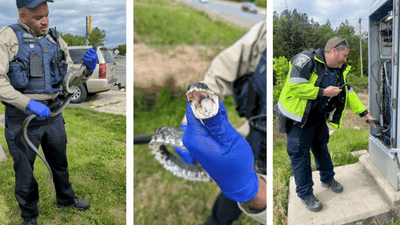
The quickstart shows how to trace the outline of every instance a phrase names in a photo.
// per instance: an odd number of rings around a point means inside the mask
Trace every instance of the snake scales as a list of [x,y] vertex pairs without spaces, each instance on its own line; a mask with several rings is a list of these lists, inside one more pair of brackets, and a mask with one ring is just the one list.
[[208,174],[197,161],[195,164],[189,164],[185,162],[168,151],[166,145],[174,146],[182,148],[185,148],[182,142],[182,139],[184,132],[172,127],[161,127],[156,130],[149,144],[149,147],[154,157],[166,170],[170,172],[176,176],[187,180],[203,182],[211,182],[212,178]]
[[[183,144],[182,139],[184,132],[172,127],[160,127],[155,132],[149,144],[149,147],[155,159],[168,171],[169,171],[176,176],[188,180],[202,182],[209,182],[214,181],[197,161],[193,164],[189,164],[169,152],[166,147],[167,145],[174,146],[184,149],[186,149]],[[210,118],[216,115],[219,107],[218,96],[213,92],[203,83],[193,83],[189,85],[186,93],[188,100],[191,104],[194,115],[201,121],[204,119]]]

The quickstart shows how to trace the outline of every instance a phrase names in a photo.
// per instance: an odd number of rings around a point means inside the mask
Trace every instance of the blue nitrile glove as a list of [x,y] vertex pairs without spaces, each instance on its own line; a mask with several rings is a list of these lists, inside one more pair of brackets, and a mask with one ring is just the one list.
[[92,72],[95,70],[97,62],[98,56],[96,52],[93,48],[91,48],[87,50],[83,57],[84,64],[86,67],[87,71]]
[[40,102],[34,101],[36,100],[31,99],[27,106],[25,107],[28,109],[39,116],[41,118],[46,117],[50,115],[50,109],[44,104]]
[[219,110],[216,116],[209,119],[202,120],[204,125],[195,117],[189,103],[187,107],[186,115],[188,124],[187,129],[183,137],[183,143],[196,159],[216,182],[226,196],[238,202],[245,202],[249,201],[255,197],[258,191],[258,177],[253,168],[254,164],[254,156],[251,148],[247,141],[236,131],[228,121],[226,110],[223,104],[219,101]]
[[[190,164],[194,164],[195,161],[191,153],[186,149],[183,149],[175,146],[173,147],[175,151],[186,163]],[[185,131],[186,131],[187,125],[181,123],[180,130]]]

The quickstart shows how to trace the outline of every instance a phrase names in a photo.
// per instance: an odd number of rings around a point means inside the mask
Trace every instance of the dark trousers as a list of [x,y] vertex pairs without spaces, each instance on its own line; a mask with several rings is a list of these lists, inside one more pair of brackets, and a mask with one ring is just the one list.
[[[206,223],[206,225],[229,225],[233,223],[233,221],[237,220],[242,212],[239,208],[236,201],[229,198],[221,192],[215,201],[212,209],[212,213],[209,219]],[[264,170],[258,172],[266,174],[266,144],[265,135],[262,135],[256,131],[250,128],[250,132],[247,139],[252,149],[255,156],[255,160],[257,160],[261,163]]]
[[[21,210],[21,216],[24,218],[33,218],[38,216],[37,204],[39,199],[38,190],[38,185],[33,175],[33,166],[36,158],[36,154],[27,144],[22,135],[22,130],[21,126],[23,121],[30,113],[19,109],[10,105],[6,105],[5,120],[5,135],[9,151],[14,160],[15,182],[15,195]],[[53,174],[54,184],[56,191],[57,204],[62,205],[69,205],[73,204],[75,195],[70,183],[69,178],[68,166],[66,154],[66,148],[67,140],[65,131],[64,120],[61,114],[52,118],[40,119],[34,118],[29,125],[27,133],[30,140],[37,149],[41,145],[45,157],[51,168]]]
[[303,128],[293,125],[287,130],[287,151],[290,157],[292,169],[293,169],[296,186],[297,195],[302,199],[308,199],[313,193],[313,185],[311,165],[310,150],[313,152],[315,160],[316,168],[320,173],[320,180],[324,183],[329,183],[333,178],[335,174],[333,170],[333,166],[327,145],[329,140],[329,131],[326,123],[323,118],[321,119],[308,118],[309,121]]
[[241,211],[238,206],[236,201],[232,200],[226,196],[221,192],[214,203],[212,210],[212,213],[209,219],[206,224],[207,225],[229,225],[239,218]]

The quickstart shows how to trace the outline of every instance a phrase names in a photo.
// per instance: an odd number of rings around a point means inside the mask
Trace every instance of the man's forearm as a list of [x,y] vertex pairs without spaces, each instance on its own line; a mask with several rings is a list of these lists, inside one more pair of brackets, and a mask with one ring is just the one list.
[[266,182],[262,177],[258,175],[259,183],[259,189],[256,196],[251,200],[243,204],[243,206],[248,207],[251,209],[264,210],[265,210],[266,206],[267,199],[266,198]]

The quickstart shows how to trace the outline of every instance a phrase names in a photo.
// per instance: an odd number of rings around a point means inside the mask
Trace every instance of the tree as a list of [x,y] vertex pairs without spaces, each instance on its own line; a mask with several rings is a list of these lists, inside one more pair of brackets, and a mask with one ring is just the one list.
[[124,45],[118,45],[117,50],[118,48],[119,54],[120,55],[126,55],[126,44],[122,44]]
[[69,34],[69,33],[64,35],[61,33],[59,34],[62,38],[68,45],[69,46],[84,46],[85,44],[85,37],[82,36]]
[[332,29],[331,27],[325,24],[321,26],[320,26],[314,30],[315,41],[313,47],[314,49],[323,48],[325,47],[327,41],[332,37],[336,36],[336,34]]
[[329,19],[326,20],[328,21],[324,24],[326,25],[331,28],[332,28],[331,24]]
[[105,30],[101,30],[97,27],[95,27],[92,31],[89,37],[89,42],[91,45],[96,44],[103,43],[108,39],[105,39],[106,35],[106,31]]
[[310,22],[309,22],[307,14],[298,13],[296,9],[293,10],[293,12],[286,9],[281,14],[279,19],[274,19],[274,29],[273,31],[274,35],[273,39],[274,45],[274,57],[278,57],[283,56],[290,59],[296,54],[313,46],[315,40],[313,34],[313,29]]
[[307,14],[298,12],[295,8],[292,12],[286,8],[280,15],[276,12],[274,12],[273,23],[273,28],[274,58],[278,58],[282,56],[289,60],[296,54],[304,50],[311,48],[316,49],[325,47],[327,41],[334,36],[339,36],[339,37],[347,40],[351,48],[351,51],[348,57],[348,64],[352,66],[352,73],[357,74],[361,74],[361,69],[363,70],[363,74],[367,75],[368,65],[368,43],[367,45],[368,34],[361,34],[362,46],[362,52],[363,68],[360,68],[360,43],[359,31],[357,32],[356,28],[350,24],[348,20],[343,21],[340,25],[333,30],[329,18],[323,26],[313,19],[309,20]]

